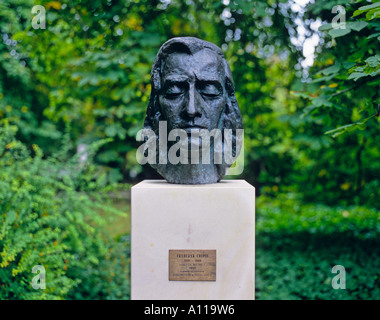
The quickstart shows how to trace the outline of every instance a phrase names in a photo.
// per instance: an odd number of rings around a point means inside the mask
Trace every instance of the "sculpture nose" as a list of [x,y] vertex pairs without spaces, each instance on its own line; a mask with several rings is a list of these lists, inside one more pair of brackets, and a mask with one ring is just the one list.
[[188,103],[185,108],[185,112],[186,116],[192,119],[196,117],[200,117],[201,115],[200,108],[200,104],[201,102],[199,94],[193,85],[191,85],[189,89],[189,94]]

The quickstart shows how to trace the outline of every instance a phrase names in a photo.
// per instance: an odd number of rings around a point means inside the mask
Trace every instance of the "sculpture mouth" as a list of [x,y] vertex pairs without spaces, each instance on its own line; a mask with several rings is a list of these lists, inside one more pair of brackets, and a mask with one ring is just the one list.
[[188,125],[184,126],[178,128],[186,131],[207,129],[206,127],[197,125]]

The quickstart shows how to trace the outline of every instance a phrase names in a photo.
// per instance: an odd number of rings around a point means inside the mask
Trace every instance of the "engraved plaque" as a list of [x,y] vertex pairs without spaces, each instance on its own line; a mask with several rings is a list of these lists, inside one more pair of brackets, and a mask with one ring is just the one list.
[[169,250],[169,281],[216,281],[216,250]]

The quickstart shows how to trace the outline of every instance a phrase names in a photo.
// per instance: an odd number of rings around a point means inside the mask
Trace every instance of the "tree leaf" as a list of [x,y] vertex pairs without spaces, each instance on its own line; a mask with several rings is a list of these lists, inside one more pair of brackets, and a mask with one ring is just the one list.
[[375,8],[380,7],[380,2],[376,2],[378,3],[373,3],[373,4],[360,7],[359,10],[365,11],[370,9],[374,9]]
[[353,22],[349,22],[348,24],[349,28],[355,31],[360,31],[365,28],[368,24],[367,22],[363,21],[357,21]]
[[354,12],[352,17],[358,16],[359,15],[366,11],[379,7],[380,7],[380,2],[375,3],[370,5],[360,7],[359,9]]
[[365,62],[371,67],[377,67],[380,63],[380,54],[376,54],[375,56],[372,56],[366,59]]
[[379,18],[380,16],[380,8],[376,8],[376,9],[371,10],[366,14],[366,18],[370,20],[372,20],[376,18]]
[[332,106],[332,103],[329,101],[328,101],[326,96],[319,96],[312,100],[312,104],[316,106],[317,107],[325,106],[330,107]]
[[367,74],[363,72],[353,72],[353,74],[352,72],[348,78],[347,78],[348,80],[353,79],[355,81],[356,81],[362,77],[364,77],[368,75],[369,74]]
[[371,35],[366,38],[368,39],[372,39],[372,38],[380,36],[380,33],[373,33],[375,34],[371,34]]
[[335,74],[331,74],[333,75],[326,76],[319,78],[316,79],[311,81],[311,83],[316,83],[326,81],[326,82],[329,81],[334,78]]
[[322,25],[317,29],[320,31],[327,31],[331,29],[332,29],[332,25],[331,23],[327,23]]
[[327,75],[335,74],[339,72],[340,68],[340,64],[334,64],[334,65],[327,68],[321,71],[322,74]]
[[334,138],[348,131],[348,132],[352,131],[356,129],[364,130],[366,127],[366,122],[373,117],[375,116],[374,115],[362,120],[362,121],[345,125],[329,131],[325,132],[326,135],[331,134],[333,138]]
[[332,29],[328,32],[331,37],[334,38],[340,37],[349,34],[351,31],[351,29],[346,27],[347,28]]
[[343,68],[347,70],[350,69],[355,66],[355,62],[345,61],[344,61],[342,65],[343,65]]

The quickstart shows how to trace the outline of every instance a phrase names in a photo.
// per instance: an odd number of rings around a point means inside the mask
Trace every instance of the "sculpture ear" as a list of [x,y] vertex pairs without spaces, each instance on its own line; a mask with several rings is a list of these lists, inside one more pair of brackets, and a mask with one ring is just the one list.
[[152,91],[159,91],[161,87],[160,75],[157,69],[154,69],[152,72],[151,78],[152,86]]
[[161,109],[158,100],[158,96],[156,96],[155,99],[155,112],[153,120],[153,127],[155,132],[158,132],[159,124],[159,122],[163,120]]
[[222,130],[227,129],[231,129],[232,123],[231,124],[232,106],[229,97],[227,97],[227,101],[226,101],[224,110],[222,116]]
[[233,95],[232,97],[228,96],[227,99],[224,111],[222,116],[223,118],[223,128],[226,129],[241,129],[242,127],[242,120],[238,104],[237,103],[236,99]]
[[146,116],[144,124],[144,127],[150,128],[156,132],[159,127],[159,122],[161,119],[161,112],[158,100],[158,93],[161,87],[161,82],[160,78],[159,67],[155,61],[151,74],[151,89],[148,107],[147,109]]
[[227,115],[230,115],[233,111],[232,103],[230,98],[231,97],[227,96],[224,113]]

